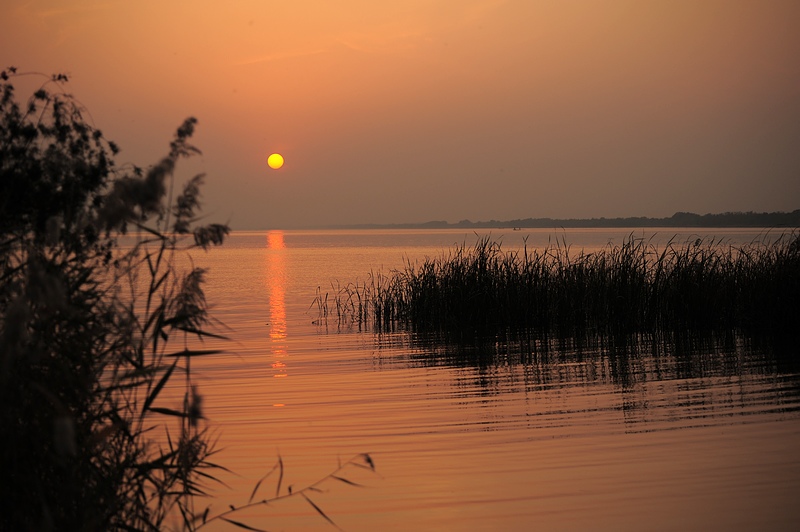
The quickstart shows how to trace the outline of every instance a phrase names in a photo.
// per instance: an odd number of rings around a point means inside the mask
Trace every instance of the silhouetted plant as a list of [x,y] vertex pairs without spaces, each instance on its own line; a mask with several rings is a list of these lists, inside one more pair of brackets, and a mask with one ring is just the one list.
[[[302,497],[311,507],[318,514],[333,526],[339,528],[330,516],[329,516],[310,498],[310,494],[323,492],[322,484],[329,480],[343,483],[352,486],[362,487],[364,486],[344,476],[347,469],[351,467],[363,469],[372,473],[376,472],[374,462],[369,454],[363,453],[351,458],[344,463],[340,462],[335,470],[315,482],[300,489],[293,489],[291,485],[287,486],[282,491],[284,472],[283,460],[279,457],[275,464],[256,484],[246,504],[237,507],[232,505],[226,511],[210,516],[210,507],[206,508],[196,521],[196,528],[200,529],[217,520],[226,522],[248,530],[262,530],[230,518],[237,512],[258,506],[265,506],[291,497]],[[277,472],[277,477],[274,497],[260,498],[255,498],[264,481]]]
[[630,237],[618,246],[609,246],[595,253],[571,253],[565,241],[540,249],[505,252],[487,237],[480,239],[472,249],[461,246],[440,257],[427,259],[389,274],[371,274],[366,285],[333,286],[334,295],[318,293],[315,301],[321,320],[335,316],[340,325],[370,326],[377,330],[392,330],[399,326],[419,332],[445,333],[454,341],[471,341],[477,337],[503,335],[508,331],[541,336],[578,337],[678,331],[714,331],[737,330],[760,334],[793,334],[800,329],[800,313],[795,302],[800,298],[800,235],[793,231],[777,238],[735,247],[711,240],[694,240],[681,245],[670,240],[661,250],[643,240]]
[[[192,531],[215,519],[250,529],[230,517],[237,509],[209,517],[210,506],[196,510],[195,497],[206,495],[206,482],[216,482],[215,470],[226,469],[209,461],[215,443],[203,419],[202,398],[192,380],[191,359],[222,352],[215,349],[196,349],[197,339],[224,337],[210,331],[211,320],[203,291],[204,269],[180,270],[178,257],[193,249],[222,244],[230,229],[224,224],[197,225],[202,174],[188,180],[173,202],[174,171],[179,160],[200,152],[189,143],[197,121],[190,117],[178,128],[167,155],[153,167],[122,170],[115,166],[116,146],[84,120],[81,105],[63,90],[67,76],[53,75],[22,107],[17,103],[10,80],[18,75],[14,67],[0,73],[0,366],[0,469],[2,473],[0,530],[161,530],[171,525]],[[275,498],[253,502],[258,485],[246,507],[292,496],[304,497],[323,518],[334,523],[308,496],[327,478],[355,485],[340,474],[345,466],[375,468],[369,455],[358,455],[315,484],[294,492],[282,493],[279,479]],[[160,404],[165,389],[184,398],[178,407]],[[130,229],[135,232],[124,246],[119,241]]]
[[[221,243],[227,226],[195,227],[201,177],[190,180],[171,208],[169,194],[177,161],[198,151],[188,143],[196,121],[188,118],[178,130],[166,157],[145,172],[137,168],[124,172],[114,166],[115,145],[84,120],[81,106],[63,90],[66,76],[53,76],[22,107],[17,103],[10,79],[17,75],[13,68],[2,72],[0,90],[0,406],[2,471],[3,529],[148,529],[161,530],[168,515],[177,510],[187,528],[193,528],[193,496],[204,493],[200,480],[208,478],[213,443],[202,421],[201,398],[191,381],[190,358],[215,352],[189,349],[188,336],[208,337],[202,270],[178,271],[174,254],[182,252],[181,234],[193,233],[197,247]],[[159,394],[182,372],[183,404],[177,409],[158,405]],[[130,250],[120,247],[116,239],[130,227],[144,234]],[[155,415],[172,417],[178,421],[172,432]],[[162,425],[163,435],[151,431]]]

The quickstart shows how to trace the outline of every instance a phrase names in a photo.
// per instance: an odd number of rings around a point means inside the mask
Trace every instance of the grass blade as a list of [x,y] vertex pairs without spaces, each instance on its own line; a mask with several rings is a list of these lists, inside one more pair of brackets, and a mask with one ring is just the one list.
[[305,493],[300,492],[303,497],[320,515],[335,527],[340,530],[342,530],[333,520],[324,513],[322,509],[317,506],[309,497],[305,495]]
[[260,529],[252,527],[241,522],[230,519],[223,517],[218,517],[222,520],[242,529],[259,532],[269,532],[264,529]]
[[266,473],[256,484],[254,488],[248,501],[248,504],[252,503],[257,491],[264,480],[266,480],[275,470],[278,466],[278,463],[276,463],[269,472]]
[[330,475],[330,479],[331,478],[335,479],[352,486],[360,487],[364,487],[363,485],[342,477],[334,475]]
[[168,369],[153,389],[147,398],[144,404],[142,411],[143,413],[147,411],[150,407],[166,383],[169,379],[175,368],[177,364],[177,359]]
[[[175,329],[185,332],[197,335],[199,337],[205,336],[222,340],[229,340],[228,337],[212,333],[191,327],[187,326],[175,326]],[[172,321],[171,319],[166,321]]]
[[184,350],[163,355],[166,357],[189,357],[204,356],[224,353],[226,351],[222,350],[213,349],[207,350],[194,350],[184,349]]
[[276,496],[277,498],[280,494],[280,490],[283,478],[283,464],[282,459],[279,454],[278,461],[278,465],[280,469],[280,472],[276,490]]
[[148,410],[158,413],[178,417],[189,417],[186,413],[172,409],[159,407],[152,407]]

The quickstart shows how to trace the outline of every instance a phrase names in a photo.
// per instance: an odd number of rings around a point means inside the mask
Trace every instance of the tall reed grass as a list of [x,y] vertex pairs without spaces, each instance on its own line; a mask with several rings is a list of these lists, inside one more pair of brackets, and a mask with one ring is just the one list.
[[[197,530],[214,521],[257,530],[234,519],[236,507],[211,512],[211,505],[200,506],[226,467],[211,462],[216,441],[203,414],[202,397],[192,377],[193,358],[223,353],[215,349],[197,349],[205,338],[226,339],[216,333],[203,290],[205,270],[178,266],[191,261],[190,251],[222,244],[230,228],[221,224],[200,224],[200,192],[204,175],[197,175],[176,189],[175,168],[181,160],[199,152],[190,142],[197,121],[190,117],[178,128],[167,155],[149,169],[120,169],[113,164],[118,148],[82,118],[85,110],[62,88],[68,77],[60,74],[50,78],[21,106],[10,81],[17,76],[15,68],[0,71],[0,468],[0,530]],[[280,457],[274,470],[279,473],[274,497],[254,501],[260,480],[244,508],[290,497],[302,497],[323,519],[335,524],[311,498],[325,480],[357,485],[345,475],[355,467],[375,472],[371,456],[361,453],[315,483],[298,490],[282,489],[283,467]],[[133,247],[119,243],[130,227],[139,233]]]
[[340,286],[332,298],[318,293],[315,303],[322,319],[336,319],[340,325],[355,325],[388,332],[402,327],[416,332],[445,333],[454,340],[510,332],[546,337],[585,337],[673,331],[707,332],[733,330],[769,333],[800,331],[800,235],[795,231],[770,240],[766,238],[738,247],[714,239],[699,239],[677,244],[674,239],[659,247],[644,239],[630,236],[620,245],[610,245],[594,253],[573,253],[565,241],[557,242],[542,249],[529,249],[526,244],[520,251],[505,251],[487,236],[479,239],[472,249],[462,245],[437,258],[427,258],[420,263],[407,262],[404,269],[370,274],[365,284]]

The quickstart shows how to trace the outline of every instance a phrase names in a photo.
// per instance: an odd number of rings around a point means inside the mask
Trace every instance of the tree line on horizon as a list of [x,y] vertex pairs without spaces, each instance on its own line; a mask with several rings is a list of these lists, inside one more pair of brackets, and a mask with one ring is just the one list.
[[699,214],[688,212],[677,212],[670,217],[656,218],[647,217],[585,218],[531,218],[502,221],[494,220],[473,222],[467,219],[452,223],[442,220],[437,220],[419,223],[377,224],[356,224],[329,226],[335,229],[358,228],[396,228],[400,229],[413,228],[429,228],[433,229],[446,228],[547,228],[561,227],[566,228],[679,227],[700,227],[719,228],[723,227],[760,228],[785,227],[791,228],[800,227],[800,208],[791,212],[729,212],[714,214]]

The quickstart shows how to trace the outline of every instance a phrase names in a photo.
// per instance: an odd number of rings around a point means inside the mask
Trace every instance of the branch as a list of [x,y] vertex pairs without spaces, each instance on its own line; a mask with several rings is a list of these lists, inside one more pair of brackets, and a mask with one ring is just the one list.
[[[275,497],[254,502],[251,502],[255,495],[261,483],[279,467],[282,476],[283,468],[280,456],[275,466],[263,477],[259,480],[254,489],[247,504],[237,507],[231,505],[230,509],[206,520],[207,510],[203,515],[203,523],[198,526],[197,530],[216,520],[221,520],[251,530],[258,530],[242,523],[232,521],[227,517],[239,511],[261,505],[266,505],[284,499],[301,496],[324,518],[334,526],[339,528],[332,519],[325,514],[319,507],[308,498],[308,492],[320,492],[319,485],[328,480],[334,479],[352,486],[362,487],[364,486],[339,475],[348,465],[365,469],[377,474],[373,460],[367,453],[361,453],[340,464],[336,469],[319,480],[299,490],[293,490],[289,487],[287,493],[282,495],[278,492]],[[277,489],[280,490],[280,482]]]

